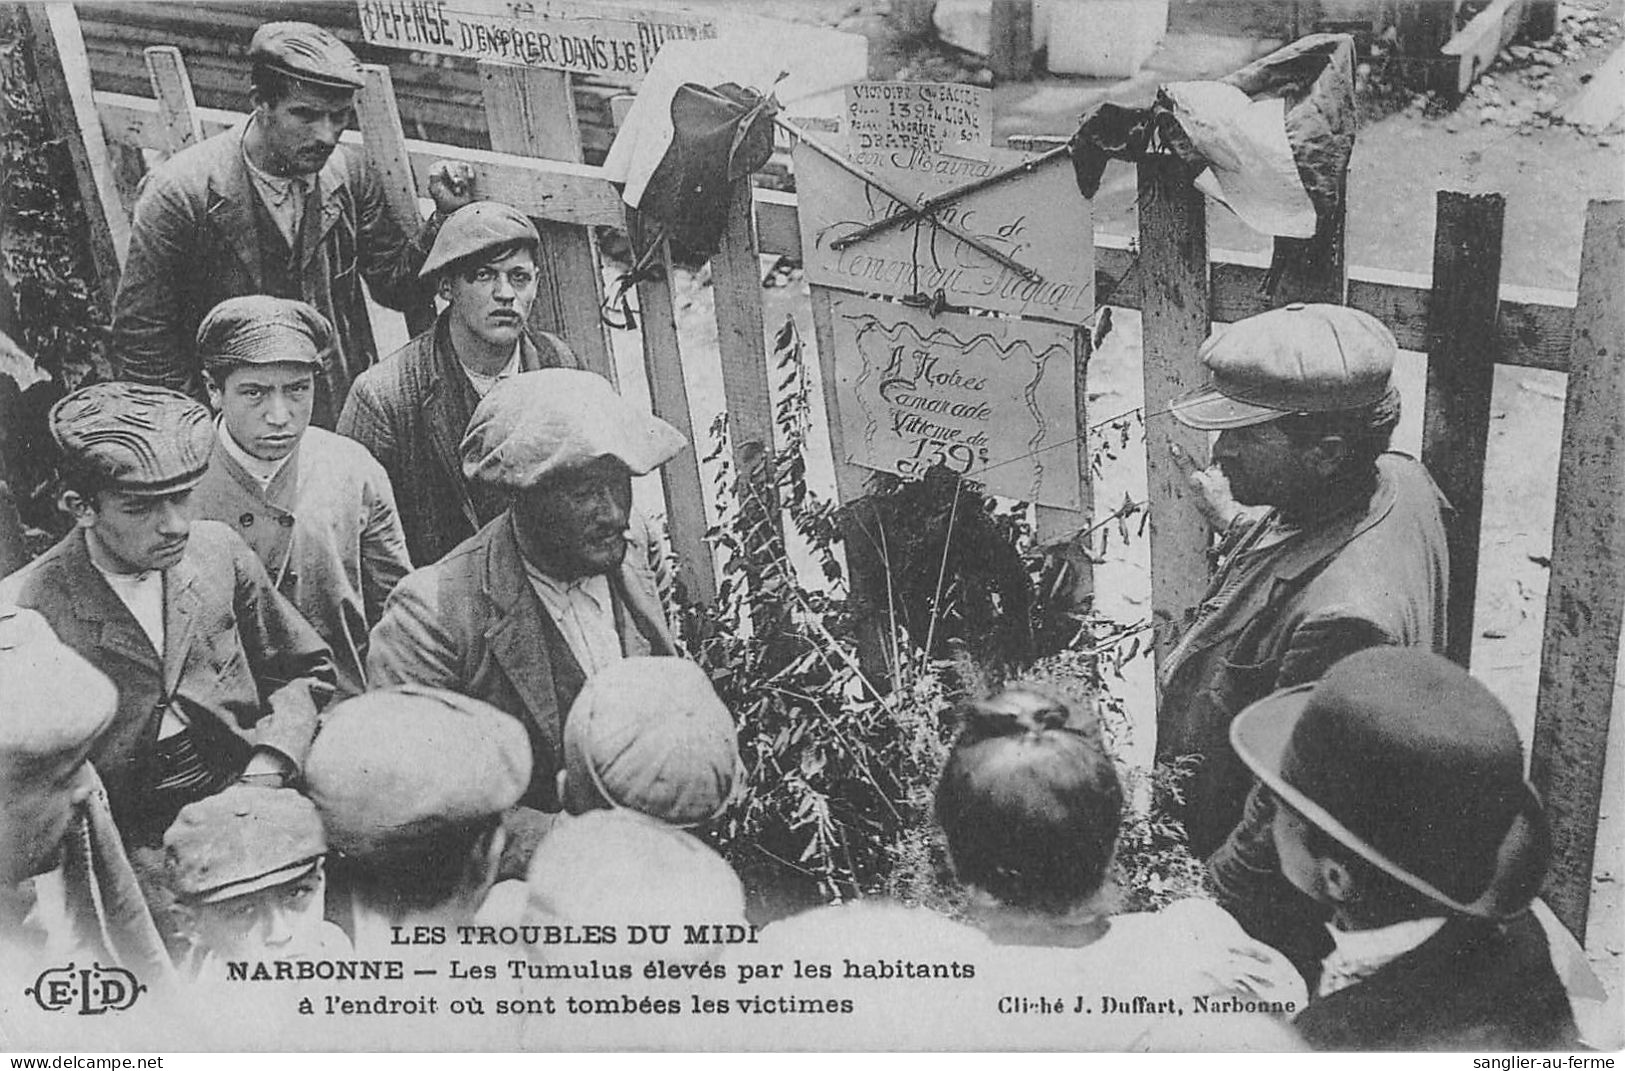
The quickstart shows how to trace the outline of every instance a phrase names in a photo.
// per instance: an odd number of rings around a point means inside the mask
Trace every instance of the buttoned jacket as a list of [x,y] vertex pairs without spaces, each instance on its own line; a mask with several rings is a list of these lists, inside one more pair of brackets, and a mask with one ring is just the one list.
[[[545,811],[559,811],[555,775],[562,761],[562,724],[585,678],[528,578],[508,512],[503,513],[439,562],[410,574],[397,588],[371,638],[367,676],[373,688],[412,683],[459,692],[488,702],[521,720],[530,736],[533,755],[532,781],[520,804]],[[630,536],[623,564],[609,575],[617,627],[625,656],[673,655],[677,651],[664,612],[655,575],[641,534]]]
[[114,816],[123,830],[134,798],[151,780],[150,764],[164,710],[172,707],[213,750],[246,759],[257,746],[275,751],[300,768],[316,731],[320,706],[330,698],[335,678],[327,646],[287,600],[276,592],[258,558],[233,532],[213,521],[195,521],[182,559],[164,573],[164,652],[157,652],[143,629],[91,561],[83,528],[75,530],[29,565],[0,582],[0,600],[39,611],[63,641],[109,677],[118,690],[118,710],[89,753],[106,786]]
[[226,450],[217,447],[192,499],[199,516],[233,527],[262,561],[278,591],[290,600],[332,651],[340,699],[365,691],[365,658],[369,628],[380,618],[386,598],[411,568],[389,480],[379,463],[357,442],[321,429],[310,427],[266,488]]
[[435,228],[397,220],[389,211],[380,180],[354,147],[339,145],[316,176],[315,215],[290,279],[274,259],[291,253],[265,226],[268,217],[242,157],[246,122],[175,154],[145,178],[133,213],[130,244],[115,303],[113,328],[114,357],[122,378],[176,389],[205,401],[195,338],[201,319],[219,302],[233,296],[264,293],[308,302],[332,322],[336,345],[325,355],[313,422],[331,428],[355,376],[378,359],[361,281],[378,303],[397,310],[428,293],[417,277]]
[[[337,431],[363,444],[383,466],[394,489],[412,563],[420,567],[434,563],[507,508],[504,496],[471,486],[462,475],[461,443],[478,398],[450,344],[447,317],[442,315],[432,330],[425,331],[361,376],[356,382],[338,422]],[[579,361],[560,337],[544,333],[520,339],[520,368],[525,371],[551,367],[579,368]]]

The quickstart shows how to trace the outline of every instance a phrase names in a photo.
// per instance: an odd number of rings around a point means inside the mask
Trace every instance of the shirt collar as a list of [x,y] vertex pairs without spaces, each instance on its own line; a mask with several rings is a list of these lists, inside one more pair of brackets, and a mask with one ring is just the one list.
[[[314,179],[314,175],[303,174],[288,176],[277,176],[257,166],[251,158],[247,148],[246,137],[240,141],[242,158],[251,177],[262,189],[275,207],[280,207],[290,195],[297,194],[302,200],[309,188],[306,183]],[[250,117],[249,124],[254,121]]]
[[257,482],[262,493],[266,491],[271,483],[295,453],[292,451],[280,459],[269,461],[255,457],[242,448],[226,428],[222,420],[217,419],[217,434],[222,447],[231,458],[239,465]]
[[497,382],[511,377],[519,372],[521,361],[521,345],[517,343],[506,364],[495,375],[488,375],[475,371],[459,360],[459,365],[477,392],[483,397]]
[[562,602],[581,595],[590,599],[600,611],[610,606],[609,577],[603,573],[567,581],[551,577],[526,560],[524,567],[528,576],[549,594]]
[[1363,930],[1343,930],[1328,924],[1335,948],[1324,960],[1318,991],[1321,998],[1357,983],[1419,946],[1432,937],[1446,922],[1445,917],[1428,917],[1403,921],[1385,927]]

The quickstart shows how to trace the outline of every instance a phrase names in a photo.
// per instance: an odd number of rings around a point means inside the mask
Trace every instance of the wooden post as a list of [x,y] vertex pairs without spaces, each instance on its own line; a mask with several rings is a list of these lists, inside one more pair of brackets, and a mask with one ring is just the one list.
[[711,259],[712,280],[721,364],[735,474],[769,505],[768,515],[776,531],[782,536],[782,521],[771,476],[774,451],[774,428],[772,398],[768,374],[761,291],[761,270],[753,224],[753,193],[748,178],[736,184],[727,211],[727,223],[718,253]]
[[[1344,166],[1337,176],[1334,202],[1324,211],[1317,211],[1316,232],[1308,239],[1276,238],[1273,243],[1272,273],[1275,277],[1275,288],[1271,296],[1272,307],[1297,302],[1343,304],[1346,284],[1347,159]],[[1356,102],[1354,96],[1354,49],[1350,43],[1335,51],[1331,60],[1335,74],[1347,87],[1347,93],[1335,104],[1351,131],[1356,123]]]
[[[357,94],[356,111],[367,160],[379,176],[390,211],[408,232],[422,225],[418,194],[389,68],[378,64],[367,64],[363,66],[364,88]],[[409,302],[403,312],[409,334],[414,337],[431,327],[435,314],[432,294],[426,286],[415,300]]]
[[1485,462],[1496,357],[1499,350],[1497,333],[1504,199],[1500,194],[1471,195],[1444,191],[1438,192],[1432,287],[1427,335],[1429,356],[1421,458],[1456,511],[1448,533],[1450,562],[1448,656],[1458,664],[1469,668],[1473,637]]
[[1058,609],[1081,611],[1090,605],[1094,592],[1093,563],[1087,538],[1081,535],[1089,525],[1094,507],[1089,435],[1087,369],[1090,356],[1091,335],[1088,327],[1079,327],[1074,333],[1074,383],[1076,422],[1076,449],[1080,475],[1080,505],[1077,511],[1037,505],[1035,509],[1037,540],[1066,565],[1066,590],[1058,600]]
[[[1154,655],[1159,668],[1207,587],[1209,531],[1192,492],[1171,456],[1170,445],[1177,443],[1193,458],[1207,458],[1207,434],[1183,426],[1166,415],[1170,401],[1204,381],[1194,354],[1209,332],[1210,290],[1204,195],[1194,188],[1188,168],[1169,156],[1143,160],[1138,164],[1140,265],[1142,284],[1144,415],[1147,468]],[[1185,712],[1159,706],[1156,751],[1159,759],[1192,751],[1193,728],[1184,722]]]
[[[603,299],[600,261],[596,241],[590,229],[537,219],[545,253],[540,266],[540,283],[531,319],[534,326],[563,335],[587,367],[616,383],[616,368],[599,310]],[[582,160],[579,128],[569,74],[559,71],[536,69],[481,61],[479,69],[493,151],[576,163]]]
[[130,236],[130,222],[120,203],[115,173],[92,94],[90,68],[75,9],[68,3],[29,3],[25,9],[35,41],[35,65],[53,133],[66,144],[88,225],[90,247],[105,311],[111,313]]
[[14,378],[0,372],[0,578],[27,564],[28,558],[23,526],[12,489],[16,483],[21,469],[21,393]]
[[143,52],[163,127],[166,131],[172,154],[202,140],[203,134],[191,83],[180,49],[172,46],[148,46]]
[[1528,40],[1545,40],[1555,35],[1558,25],[1559,0],[1530,0],[1520,32],[1521,37]]
[[993,0],[990,15],[989,38],[989,67],[998,83],[1025,81],[1032,76],[1032,41],[1033,0]]
[[1544,896],[1556,915],[1584,943],[1610,723],[1625,716],[1617,681],[1622,616],[1625,612],[1625,361],[1625,307],[1618,298],[1625,287],[1625,201],[1592,202],[1587,215],[1572,336],[1544,634],[1530,777],[1543,794],[1553,833],[1553,857]]

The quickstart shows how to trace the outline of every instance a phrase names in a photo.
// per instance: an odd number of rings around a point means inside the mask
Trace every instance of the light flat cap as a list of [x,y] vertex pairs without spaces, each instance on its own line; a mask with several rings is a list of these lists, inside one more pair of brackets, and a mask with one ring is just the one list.
[[328,849],[320,817],[313,803],[293,789],[237,784],[183,808],[164,835],[165,861],[170,889],[182,900],[207,903],[228,899],[295,880],[310,872]]
[[195,400],[169,389],[116,381],[79,388],[55,404],[50,412],[50,428],[55,441],[73,462],[93,468],[118,491],[163,496],[195,486],[206,470],[217,437],[208,410]]
[[230,298],[215,306],[199,325],[195,349],[206,367],[287,363],[306,365],[319,369],[323,367],[322,354],[332,346],[333,331],[328,319],[308,303],[265,295],[249,295]]
[[421,839],[458,824],[501,813],[519,800],[531,780],[532,755],[527,732],[517,719],[484,702],[452,692],[412,686],[376,690],[341,702],[329,711],[304,765],[307,791],[321,813],[332,848],[360,858]]
[[1172,416],[1188,426],[1205,430],[1221,430],[1265,423],[1292,413],[1318,413],[1355,409],[1380,402],[1394,393],[1389,380],[1398,348],[1390,330],[1371,315],[1345,306],[1326,304],[1293,304],[1235,322],[1209,336],[1197,353],[1209,373],[1209,382],[1171,403]]
[[695,662],[677,657],[633,657],[614,663],[588,679],[571,708],[564,730],[564,749],[571,777],[584,773],[609,805],[627,808],[679,826],[698,824],[717,815],[731,796],[739,764],[734,721],[705,674]]
[[545,369],[518,374],[498,383],[477,405],[462,443],[463,472],[467,478],[510,489],[526,489],[559,472],[583,466],[605,456],[618,458],[635,475],[644,475],[677,454],[687,443],[670,424],[622,399],[606,379],[592,372],[569,369]]
[[560,920],[575,923],[655,922],[723,925],[743,923],[746,914],[743,887],[733,869],[717,852],[690,834],[652,818],[629,811],[596,811],[559,822],[539,845],[529,866],[527,921]]
[[454,212],[441,226],[419,274],[425,278],[431,277],[452,263],[488,250],[516,242],[524,242],[539,251],[541,239],[533,222],[517,209],[504,203],[486,200],[468,204]]
[[45,619],[35,611],[0,604],[0,781],[29,781],[77,766],[85,759],[96,739],[112,720],[117,708],[118,692],[109,679],[73,649],[61,643]]
[[290,77],[328,87],[355,90],[363,88],[365,83],[360,63],[350,49],[328,30],[306,22],[282,21],[261,25],[251,40],[249,54],[252,63],[265,65]]

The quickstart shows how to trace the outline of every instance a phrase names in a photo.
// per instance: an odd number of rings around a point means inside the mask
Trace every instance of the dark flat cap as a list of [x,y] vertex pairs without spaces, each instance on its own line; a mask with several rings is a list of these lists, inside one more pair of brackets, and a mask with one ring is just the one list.
[[635,475],[644,475],[676,455],[687,443],[672,425],[622,398],[604,377],[584,370],[551,368],[520,373],[498,383],[476,406],[461,445],[464,476],[487,484],[517,490],[531,487],[555,474],[585,465],[603,457],[616,457]]
[[291,881],[308,873],[328,850],[318,811],[308,799],[291,789],[238,784],[183,808],[164,835],[165,861],[170,888],[182,899],[203,902],[220,901]]
[[346,700],[329,710],[305,763],[307,791],[321,813],[332,847],[358,859],[478,818],[499,814],[517,802],[530,782],[532,758],[528,734],[518,719],[484,702],[452,692],[413,686],[375,690]]
[[425,278],[431,277],[448,265],[464,258],[514,242],[526,242],[539,250],[540,238],[533,222],[517,209],[504,203],[486,200],[468,204],[454,212],[442,225],[419,274]]
[[326,317],[304,302],[263,295],[250,295],[230,298],[215,306],[199,325],[196,341],[197,351],[206,366],[284,363],[308,365],[319,369],[323,366],[322,355],[332,345],[333,331]]
[[248,53],[252,62],[270,67],[290,77],[328,87],[355,90],[361,89],[365,85],[360,63],[348,47],[326,29],[305,22],[285,21],[264,24],[254,33]]
[[73,461],[93,467],[119,492],[154,495],[172,494],[195,485],[205,473],[217,437],[208,410],[197,401],[169,389],[116,381],[83,387],[62,399],[50,411],[50,430],[58,445]]
[[0,781],[34,783],[34,779],[79,765],[117,710],[118,692],[109,679],[73,649],[62,644],[43,616],[31,610],[0,604]]

